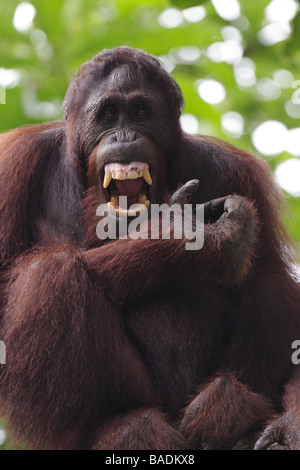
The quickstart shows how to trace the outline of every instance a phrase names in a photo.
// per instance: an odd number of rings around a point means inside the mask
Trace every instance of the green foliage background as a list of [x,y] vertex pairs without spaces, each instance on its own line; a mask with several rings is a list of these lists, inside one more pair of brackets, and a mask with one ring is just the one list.
[[[299,120],[291,118],[285,111],[285,102],[292,97],[293,89],[283,89],[277,99],[263,100],[258,96],[255,87],[242,88],[235,82],[233,66],[225,62],[217,63],[210,60],[205,53],[208,46],[217,41],[222,41],[222,28],[228,24],[241,28],[241,20],[229,22],[219,17],[210,1],[164,0],[31,0],[37,11],[31,30],[25,33],[18,32],[13,26],[13,18],[15,10],[20,1],[14,0],[0,0],[0,68],[15,69],[22,73],[19,85],[6,90],[6,104],[0,105],[0,132],[26,124],[62,118],[61,106],[71,77],[81,64],[103,49],[124,45],[143,49],[157,56],[168,56],[176,48],[195,45],[201,49],[201,57],[191,64],[178,63],[172,72],[182,88],[185,98],[185,112],[194,114],[200,122],[200,132],[209,133],[257,154],[251,142],[251,132],[260,123],[267,120],[279,120],[289,128],[299,127]],[[300,52],[299,47],[300,17],[299,12],[291,23],[292,33],[288,39],[269,47],[261,44],[257,38],[257,33],[265,23],[265,8],[271,0],[239,0],[244,23],[249,25],[242,29],[244,55],[255,62],[257,79],[266,77],[272,78],[275,71],[283,68],[289,70],[297,81],[300,77]],[[194,23],[186,22],[175,28],[164,28],[158,21],[159,14],[167,8],[176,6],[179,10],[202,4],[206,10],[206,16],[202,21]],[[221,104],[211,105],[203,101],[198,94],[194,83],[205,76],[219,81],[226,87],[227,97]],[[245,131],[240,138],[235,139],[222,132],[221,115],[228,111],[238,111],[245,119]],[[300,246],[300,198],[286,195],[289,209],[286,219],[295,242]],[[290,158],[290,154],[284,152],[267,159],[273,170],[281,162]],[[45,109],[35,116],[30,110],[30,103]],[[38,35],[31,34],[38,29]]]

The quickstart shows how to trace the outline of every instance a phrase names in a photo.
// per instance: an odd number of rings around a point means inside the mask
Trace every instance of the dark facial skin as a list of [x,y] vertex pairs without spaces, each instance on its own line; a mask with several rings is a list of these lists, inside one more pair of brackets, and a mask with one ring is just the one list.
[[109,76],[94,86],[92,92],[81,110],[78,131],[80,138],[80,144],[87,158],[103,138],[118,132],[138,132],[150,138],[159,148],[165,154],[169,153],[172,146],[172,135],[169,128],[168,113],[166,113],[167,105],[165,97],[160,90],[155,89],[154,85],[149,84],[149,80],[131,70],[126,64],[113,70]]
[[153,182],[151,190],[151,203],[159,203],[163,198],[162,188],[167,189],[165,157],[171,153],[173,141],[168,120],[167,105],[164,95],[143,77],[139,77],[136,72],[124,65],[113,70],[110,75],[94,88],[82,109],[79,121],[78,134],[81,148],[84,154],[89,157],[93,154],[99,177],[99,192],[100,202],[107,202],[108,194],[102,187],[105,164],[114,162],[127,163],[134,161],[146,162],[149,166]]

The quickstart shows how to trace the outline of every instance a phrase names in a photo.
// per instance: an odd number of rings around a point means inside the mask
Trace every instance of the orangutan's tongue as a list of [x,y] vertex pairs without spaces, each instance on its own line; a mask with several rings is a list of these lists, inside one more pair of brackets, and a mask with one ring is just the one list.
[[119,195],[124,196],[126,196],[131,199],[134,198],[138,197],[138,196],[141,191],[143,187],[145,182],[144,178],[139,178],[135,179],[119,180],[115,179],[115,184],[119,193]]

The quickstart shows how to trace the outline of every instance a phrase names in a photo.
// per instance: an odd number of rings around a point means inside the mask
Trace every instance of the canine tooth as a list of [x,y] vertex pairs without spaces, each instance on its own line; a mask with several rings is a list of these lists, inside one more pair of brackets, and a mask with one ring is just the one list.
[[130,217],[135,217],[137,215],[137,211],[135,209],[132,209],[128,210],[126,215]]
[[117,209],[116,210],[116,215],[121,216],[127,216],[128,211],[124,209],[119,208]]
[[134,216],[134,218],[137,214],[138,211],[140,214],[146,211],[147,209],[145,205],[143,204],[139,204],[136,208],[128,210],[127,213],[128,216]]
[[106,189],[109,185],[112,179],[112,174],[108,172],[105,172],[105,175],[103,183],[103,187]]
[[124,171],[120,170],[116,173],[115,178],[115,179],[120,180],[125,180],[126,178],[126,173]]
[[140,214],[145,212],[150,206],[150,202],[148,199],[145,203],[146,204],[139,203],[141,204],[136,205],[136,207],[128,210],[120,208],[116,208],[112,202],[108,202],[107,205],[109,211],[119,216],[136,217],[138,211]]
[[117,213],[117,210],[112,202],[108,202],[107,205],[109,211],[115,214]]
[[144,204],[147,200],[147,198],[145,194],[140,194],[139,197],[139,203]]
[[130,170],[127,174],[127,179],[137,179],[139,176],[138,172],[134,170]]
[[149,171],[148,169],[143,172],[143,176],[145,180],[148,184],[148,185],[152,185],[152,179]]
[[139,173],[139,177],[143,177],[143,171],[140,171]]
[[114,206],[118,204],[118,197],[116,196],[112,196],[110,200],[110,201]]

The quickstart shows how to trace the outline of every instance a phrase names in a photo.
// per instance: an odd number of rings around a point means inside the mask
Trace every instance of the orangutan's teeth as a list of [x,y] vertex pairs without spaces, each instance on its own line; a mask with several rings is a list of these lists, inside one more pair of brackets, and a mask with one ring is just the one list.
[[119,200],[117,196],[111,196],[110,202],[115,206],[118,205]]
[[137,214],[138,211],[140,214],[146,211],[147,209],[147,207],[143,204],[138,204],[140,205],[136,205],[136,207],[127,211],[127,215],[130,216],[135,217]]
[[112,179],[112,177],[111,173],[107,172],[105,172],[105,175],[103,183],[103,187],[106,189],[109,185]]
[[140,171],[139,173],[139,177],[143,177],[143,171]]
[[147,200],[147,196],[144,194],[140,194],[138,200],[139,203],[144,204],[145,204],[145,203]]
[[148,184],[148,185],[152,185],[152,181],[150,173],[148,169],[143,172],[143,176],[145,180]]
[[117,210],[112,202],[108,202],[107,205],[109,211],[115,214],[119,213],[118,212],[118,210]]
[[134,170],[130,170],[127,174],[127,179],[137,179],[139,176],[138,172]]
[[123,171],[121,170],[117,172],[115,176],[115,179],[120,180],[125,180],[126,178],[126,173]]
[[112,197],[110,202],[107,203],[108,210],[112,213],[118,215],[130,217],[136,217],[138,213],[142,214],[143,213],[149,209],[150,205],[150,201],[148,200],[147,200],[143,203],[135,204],[135,208],[129,209],[130,210],[123,209],[119,207],[115,207],[118,202],[118,198],[116,197]]

